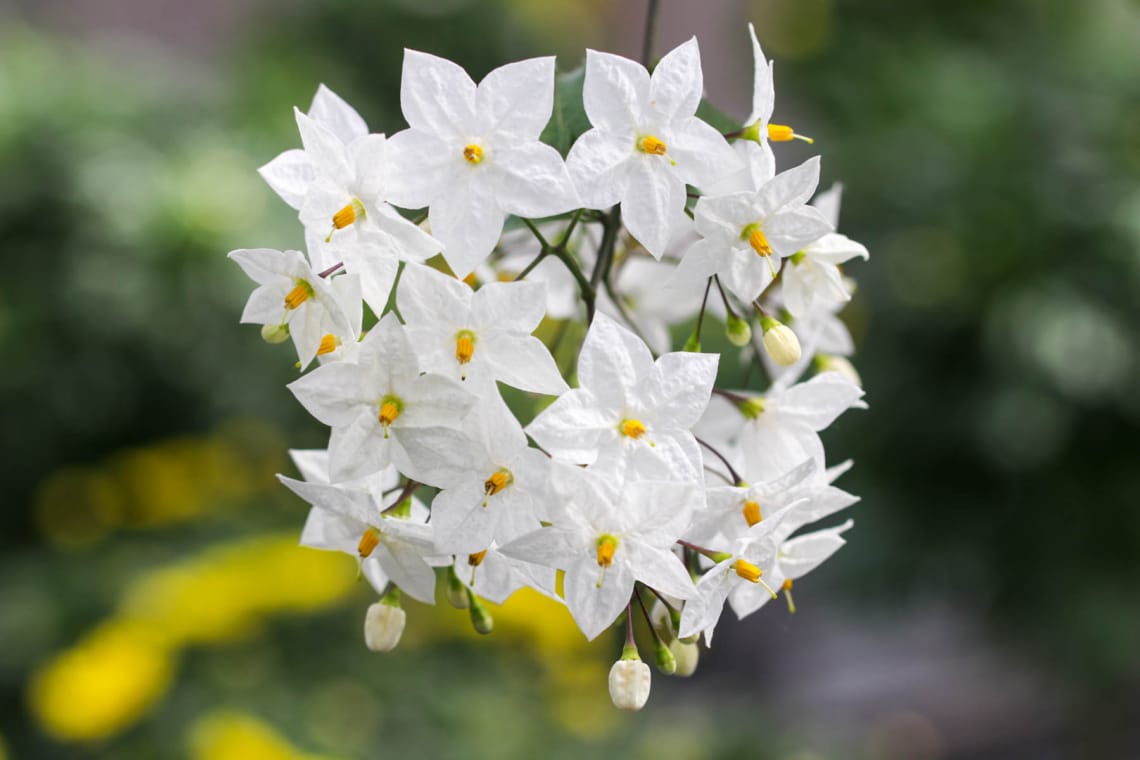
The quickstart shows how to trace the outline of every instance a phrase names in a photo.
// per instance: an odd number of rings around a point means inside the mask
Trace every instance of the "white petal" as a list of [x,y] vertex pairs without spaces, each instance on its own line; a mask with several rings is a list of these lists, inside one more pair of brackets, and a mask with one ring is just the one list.
[[532,142],[496,152],[490,164],[486,167],[497,203],[502,210],[521,217],[534,218],[556,215],[579,207],[578,197],[569,173],[557,150],[542,143]]
[[360,412],[361,406],[369,402],[369,390],[365,386],[365,373],[359,366],[345,363],[323,365],[286,386],[309,413],[324,424],[331,426],[340,426],[350,424]]
[[405,49],[401,85],[401,107],[406,120],[413,129],[441,136],[459,136],[476,125],[476,85],[461,67],[451,61],[423,52]]
[[682,561],[669,550],[655,547],[635,540],[626,540],[622,546],[629,554],[629,561],[632,566],[635,577],[647,585],[664,594],[678,598],[687,599],[695,595],[696,589]]
[[569,389],[548,349],[538,338],[529,335],[521,336],[502,336],[486,343],[483,347],[487,361],[493,365],[496,379],[518,389],[538,393],[557,395],[565,392]]
[[293,149],[281,153],[271,161],[258,169],[259,173],[267,183],[287,204],[296,209],[300,209],[309,185],[317,178],[317,172],[305,151],[300,149]]
[[842,375],[836,372],[825,372],[804,383],[793,386],[779,399],[779,413],[794,415],[817,431],[822,430],[830,425],[843,411],[857,405],[864,394],[863,390]]
[[707,187],[744,168],[736,153],[718,131],[700,119],[692,117],[670,125],[662,135],[668,146],[668,155],[676,161],[676,171],[685,183],[699,187]]
[[476,398],[453,381],[443,376],[428,373],[415,378],[405,394],[406,408],[396,422],[398,430],[413,427],[430,427],[434,426],[457,427],[476,402]]
[[525,281],[515,282],[491,282],[481,287],[471,298],[471,324],[476,329],[504,329],[528,334],[537,328],[544,314],[545,298],[545,288],[541,283]]
[[485,260],[495,246],[502,231],[506,215],[499,207],[486,186],[479,182],[469,181],[452,188],[434,201],[429,211],[432,230],[435,237],[443,243],[445,260],[458,278],[463,278]]
[[609,317],[599,313],[595,317],[583,342],[578,362],[578,376],[581,387],[589,389],[604,405],[619,408],[625,404],[629,393],[640,380],[651,375],[654,370],[653,358],[647,346],[638,337]]
[[769,217],[764,224],[764,231],[774,252],[782,256],[791,256],[833,230],[820,213],[810,206],[802,206],[798,208],[788,209]]
[[356,110],[340,97],[322,83],[320,84],[309,109],[308,116],[319,123],[346,144],[368,133],[366,123]]
[[390,431],[399,436],[400,443],[408,459],[402,468],[410,478],[437,488],[453,488],[474,477],[478,477],[485,467],[483,453],[477,443],[462,431],[440,427],[406,428]]
[[476,95],[476,105],[484,130],[511,137],[516,141],[536,141],[550,118],[553,106],[555,65],[555,58],[550,56],[525,60],[505,65],[490,72],[479,84]]
[[685,352],[676,352],[663,355],[656,361],[657,381],[646,387],[646,399],[655,409],[655,417],[660,420],[667,420],[669,425],[686,430],[695,425],[707,407],[718,370],[719,354],[708,354]]
[[703,77],[697,40],[694,36],[665,55],[656,66],[651,78],[649,107],[661,121],[668,122],[694,115],[700,102],[703,86]]
[[798,579],[817,567],[846,543],[841,534],[853,526],[853,521],[849,521],[835,528],[813,532],[792,539],[782,544],[780,565],[787,578]]
[[786,207],[805,204],[815,191],[818,184],[820,169],[820,158],[816,156],[809,159],[797,167],[778,174],[761,188],[758,194],[759,205],[764,215],[771,215]]
[[391,460],[391,440],[384,437],[383,432],[375,416],[369,411],[359,414],[349,425],[334,427],[329,442],[330,468],[330,481],[339,482],[357,479],[374,473],[388,466]]
[[468,167],[464,166],[461,149],[451,150],[454,146],[432,134],[409,128],[393,135],[386,142],[385,155],[388,163],[386,178],[386,197],[391,203],[404,208],[422,208],[431,204],[447,190]]
[[772,72],[759,43],[753,25],[749,22],[749,31],[752,44],[754,68],[752,110],[745,124],[751,124],[758,120],[766,124],[770,118],[773,110],[775,97]]
[[582,550],[582,542],[578,532],[555,526],[539,529],[512,541],[499,548],[501,553],[506,556],[548,567],[565,569],[573,558],[578,556]]
[[596,400],[588,390],[572,388],[541,412],[527,427],[526,432],[544,449],[555,456],[577,464],[592,464],[596,459],[600,440],[620,422],[612,412],[608,414],[598,408]]
[[397,291],[397,300],[401,315],[409,326],[420,325],[439,325],[445,330],[458,321],[465,321],[473,296],[471,289],[464,283],[428,266],[416,264],[407,264],[401,277],[401,281]]
[[435,529],[435,545],[439,552],[449,554],[469,554],[481,551],[490,547],[498,518],[494,511],[498,506],[485,497],[481,480],[468,480],[454,487],[441,491],[432,502],[432,524]]
[[583,91],[583,104],[591,124],[605,131],[628,136],[631,146],[635,140],[637,127],[648,101],[650,89],[650,75],[642,65],[623,57],[587,49],[586,68]]
[[402,543],[393,541],[382,545],[374,554],[384,571],[399,588],[410,596],[426,604],[434,604],[435,592],[435,573],[420,553],[413,548]]
[[606,209],[618,203],[624,196],[628,187],[629,163],[635,156],[634,141],[615,137],[601,129],[591,129],[583,134],[576,140],[567,157],[566,164],[584,208]]
[[624,197],[621,205],[623,221],[631,234],[658,260],[665,253],[674,234],[674,221],[685,205],[685,186],[681,180],[672,174],[664,163],[665,157],[647,155],[631,163],[629,167],[629,190]]
[[324,127],[312,120],[298,109],[293,109],[305,152],[318,172],[330,178],[339,184],[347,184],[352,178],[352,171],[348,163],[344,143]]
[[[588,640],[592,640],[609,627],[615,620],[629,601],[635,578],[628,564],[617,559],[604,572],[592,556],[584,556],[567,569],[564,581],[564,592],[567,605],[576,622]],[[617,552],[623,552],[625,548],[620,543]]]

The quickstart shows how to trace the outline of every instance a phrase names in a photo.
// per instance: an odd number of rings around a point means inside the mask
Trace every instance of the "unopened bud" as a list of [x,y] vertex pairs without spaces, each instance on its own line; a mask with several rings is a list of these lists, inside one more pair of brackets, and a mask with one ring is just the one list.
[[727,319],[726,326],[726,334],[730,342],[737,347],[743,347],[750,343],[752,335],[752,331],[749,322],[729,312]]
[[659,671],[666,675],[671,675],[675,673],[677,666],[675,657],[669,646],[659,640],[655,645],[655,652],[656,664]]
[[775,363],[782,366],[789,366],[796,363],[801,358],[801,347],[798,339],[793,331],[784,324],[769,316],[765,316],[760,319],[763,332],[763,343],[766,351]]
[[290,335],[290,329],[286,322],[281,324],[267,324],[262,326],[261,331],[261,336],[264,341],[270,344],[279,344],[289,339]]
[[700,652],[698,644],[694,641],[675,640],[668,646],[674,656],[676,665],[674,675],[682,677],[689,677],[694,673],[698,665]]
[[640,660],[635,647],[625,647],[622,658],[614,663],[609,673],[608,681],[611,700],[616,707],[623,710],[634,711],[640,710],[646,703],[649,695],[651,683],[651,671],[647,664]]
[[814,362],[817,373],[830,372],[836,372],[842,375],[856,385],[862,387],[861,378],[852,363],[846,357],[820,354],[815,356]]
[[387,652],[392,650],[398,645],[406,624],[406,614],[400,607],[389,604],[385,600],[371,604],[367,611],[364,626],[364,636],[366,645],[370,650],[378,652]]
[[469,613],[471,622],[475,630],[480,634],[485,635],[489,634],[493,631],[494,625],[493,618],[480,599],[472,593],[468,592]]
[[468,590],[459,579],[455,571],[454,566],[448,567],[446,585],[446,597],[449,603],[456,609],[467,609],[469,605],[468,596]]

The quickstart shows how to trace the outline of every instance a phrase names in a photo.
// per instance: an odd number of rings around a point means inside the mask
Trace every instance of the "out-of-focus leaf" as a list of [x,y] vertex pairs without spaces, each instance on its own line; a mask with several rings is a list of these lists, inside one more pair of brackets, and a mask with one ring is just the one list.
[[584,110],[583,99],[584,67],[580,66],[570,71],[561,73],[556,77],[553,113],[551,119],[540,137],[541,141],[554,147],[565,157],[574,141],[591,126]]

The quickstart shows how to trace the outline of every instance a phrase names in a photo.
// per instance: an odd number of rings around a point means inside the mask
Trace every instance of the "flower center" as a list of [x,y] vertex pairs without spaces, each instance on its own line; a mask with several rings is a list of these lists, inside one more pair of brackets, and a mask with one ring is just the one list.
[[636,440],[642,437],[647,431],[646,427],[640,420],[634,419],[627,419],[620,422],[619,429],[622,435]]
[[653,155],[665,155],[667,150],[666,144],[654,135],[647,135],[637,140],[637,146],[639,150],[645,153]]
[[319,356],[329,354],[336,350],[338,343],[336,336],[330,333],[323,336],[317,350],[317,355]]
[[403,401],[399,397],[390,394],[381,399],[378,415],[378,419],[384,430],[384,437],[388,438],[388,428],[400,415],[404,407]]
[[379,533],[375,528],[369,527],[363,534],[358,545],[358,553],[361,558],[369,557],[380,541],[380,537]]
[[606,568],[611,566],[618,543],[617,537],[611,534],[603,534],[597,539],[596,546],[596,552],[597,564],[601,567]]
[[753,526],[762,521],[762,516],[760,506],[757,501],[747,500],[744,503],[742,513],[749,526]]
[[751,420],[756,419],[759,415],[765,411],[765,405],[763,397],[755,397],[738,402],[738,407],[742,415],[746,418]]
[[484,483],[484,489],[485,495],[489,496],[497,494],[503,490],[513,482],[513,474],[508,470],[504,469],[500,469],[487,478]]
[[762,573],[758,566],[743,559],[737,559],[733,566],[733,568],[738,576],[752,583],[758,583]]
[[473,165],[480,164],[484,156],[484,150],[478,145],[473,143],[465,146],[463,150],[464,159],[469,163]]
[[314,294],[312,286],[307,282],[303,280],[295,280],[295,287],[284,297],[284,305],[287,310],[293,310],[299,307]]
[[482,562],[487,554],[487,549],[474,553],[468,555],[468,562],[470,566],[475,567],[479,566]]
[[769,242],[762,230],[759,223],[754,223],[745,227],[742,232],[742,238],[747,239],[750,245],[759,256],[766,257],[770,257],[773,251]]
[[343,229],[353,224],[357,219],[365,217],[365,210],[362,204],[359,200],[354,198],[351,202],[343,207],[334,214],[333,219],[333,225],[335,229]]
[[456,335],[456,346],[455,357],[458,363],[462,365],[469,363],[472,358],[475,346],[475,334],[468,330],[461,330]]
[[798,251],[790,257],[792,264],[798,266],[806,257],[806,253],[803,251]]

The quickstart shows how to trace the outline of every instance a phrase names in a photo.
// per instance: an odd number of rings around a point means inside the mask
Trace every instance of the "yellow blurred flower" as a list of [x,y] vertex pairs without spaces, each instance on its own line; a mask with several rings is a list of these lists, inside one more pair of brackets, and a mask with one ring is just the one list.
[[321,760],[317,756],[300,752],[267,724],[251,716],[231,711],[218,711],[198,720],[191,729],[189,740],[189,756],[194,760]]

